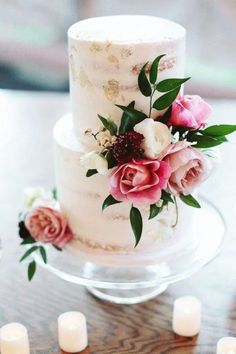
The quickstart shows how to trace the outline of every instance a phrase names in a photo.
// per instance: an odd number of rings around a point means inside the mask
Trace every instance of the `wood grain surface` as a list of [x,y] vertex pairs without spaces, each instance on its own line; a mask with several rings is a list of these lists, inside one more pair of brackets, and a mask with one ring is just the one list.
[[[17,230],[17,215],[22,206],[22,191],[25,186],[42,185],[50,189],[54,183],[52,151],[52,128],[57,119],[69,110],[68,95],[0,91],[0,238],[2,239],[3,251],[0,263],[0,326],[13,321],[18,321],[26,325],[29,331],[31,347],[31,354],[61,354],[57,342],[57,318],[63,311],[78,310],[83,312],[88,319],[89,347],[82,353],[87,354],[206,354],[215,353],[217,340],[226,335],[236,335],[236,143],[235,136],[230,144],[223,146],[224,162],[203,188],[203,193],[221,209],[228,226],[226,241],[220,256],[197,274],[186,280],[170,286],[164,294],[149,302],[130,306],[116,305],[100,301],[93,297],[82,287],[64,282],[45,270],[39,269],[33,283],[28,283],[26,276],[26,269],[18,263],[19,253]],[[203,321],[200,335],[189,339],[177,336],[171,330],[172,307],[174,299],[185,294],[191,294],[199,297],[203,303]],[[215,110],[214,117],[219,122],[236,123],[236,103],[228,101],[211,101]]]

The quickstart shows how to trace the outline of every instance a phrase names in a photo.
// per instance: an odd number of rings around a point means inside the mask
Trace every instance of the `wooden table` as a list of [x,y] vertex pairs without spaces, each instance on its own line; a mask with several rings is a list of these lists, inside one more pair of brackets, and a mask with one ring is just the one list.
[[[232,143],[223,147],[224,162],[220,168],[204,186],[203,193],[221,209],[228,226],[227,238],[220,256],[216,260],[189,279],[170,286],[164,294],[151,301],[141,304],[130,306],[115,305],[99,301],[88,294],[84,288],[64,282],[45,270],[39,269],[37,275],[32,283],[27,283],[25,266],[18,264],[19,252],[17,230],[17,215],[23,206],[21,198],[23,187],[31,185],[42,185],[50,189],[54,184],[52,150],[52,128],[57,119],[69,109],[68,95],[58,94],[0,91],[0,235],[3,245],[3,254],[0,265],[0,326],[8,322],[17,321],[24,323],[29,329],[32,354],[60,354],[57,343],[57,318],[60,313],[70,310],[82,310],[88,318],[89,348],[83,353],[100,354],[156,354],[161,353],[202,354],[215,353],[216,343],[219,338],[226,335],[236,335],[236,166],[236,137],[232,137]],[[197,295],[203,301],[203,322],[200,335],[192,339],[186,339],[175,335],[171,329],[172,304],[175,298],[187,294]],[[232,101],[212,101],[215,110],[214,117],[220,122],[236,123],[236,103]]]

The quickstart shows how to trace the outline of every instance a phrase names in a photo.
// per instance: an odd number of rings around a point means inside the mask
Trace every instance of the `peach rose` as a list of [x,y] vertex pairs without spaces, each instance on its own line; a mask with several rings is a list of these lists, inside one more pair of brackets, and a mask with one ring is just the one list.
[[152,204],[158,202],[161,197],[161,191],[166,187],[170,174],[170,169],[167,163],[163,161],[151,160],[137,160],[133,159],[133,160],[120,166],[113,171],[109,178],[110,190],[111,195],[118,201],[129,201],[137,205]]
[[200,150],[193,147],[186,141],[180,141],[176,143],[171,145],[166,154],[163,161],[167,162],[170,167],[171,171],[171,175],[168,182],[167,189],[170,193],[175,194],[175,195],[181,193],[185,195],[191,194],[194,189],[199,185],[207,178],[209,174],[209,170],[207,157],[203,155],[203,154]]
[[206,125],[205,121],[208,118],[212,111],[212,109],[200,96],[196,95],[184,95],[184,96],[177,98],[174,102],[172,106],[172,110],[171,115],[169,122],[170,125],[177,126],[188,127],[194,129],[198,129]]
[[36,240],[43,243],[50,243],[55,245],[59,247],[63,247],[67,242],[71,240],[73,236],[66,219],[60,212],[52,208],[43,206],[33,208],[27,215],[25,220],[25,224],[32,237]]

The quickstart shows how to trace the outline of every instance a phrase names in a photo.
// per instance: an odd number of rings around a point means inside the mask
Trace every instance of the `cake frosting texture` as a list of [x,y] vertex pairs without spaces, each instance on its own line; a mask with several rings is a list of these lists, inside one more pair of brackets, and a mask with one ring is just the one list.
[[[121,110],[114,105],[128,105],[131,101],[135,101],[135,107],[148,114],[149,100],[140,93],[137,84],[138,75],[143,65],[147,62],[151,63],[156,57],[165,54],[160,62],[158,76],[160,80],[176,77],[183,77],[184,73],[185,53],[185,28],[173,22],[152,16],[124,16],[123,15],[88,19],[75,24],[68,30],[69,50],[70,90],[72,113],[60,119],[54,128],[56,181],[60,206],[68,221],[74,235],[73,241],[66,247],[72,251],[83,256],[88,260],[105,264],[130,266],[135,264],[144,265],[155,264],[157,257],[164,260],[175,255],[186,252],[189,247],[193,247],[196,238],[193,231],[194,227],[195,214],[189,207],[180,202],[177,209],[175,204],[169,203],[157,217],[148,221],[149,211],[149,206],[139,208],[143,216],[143,234],[139,245],[135,248],[135,241],[129,218],[130,207],[129,203],[122,203],[111,206],[102,212],[102,203],[109,193],[108,178],[99,174],[86,178],[86,169],[80,163],[80,157],[93,149],[94,139],[89,139],[84,132],[88,130],[98,132],[101,124],[96,114],[113,119],[119,127],[122,114]],[[156,117],[162,113],[155,110],[152,117]],[[147,71],[151,66],[147,65]]]
[[137,85],[137,77],[142,65],[160,55],[166,54],[159,65],[159,74],[160,80],[171,77],[182,77],[184,73],[185,53],[185,29],[176,23],[156,17],[148,16],[133,16],[124,15],[120,16],[102,17],[83,20],[73,25],[68,32],[69,50],[70,86],[71,102],[75,132],[80,139],[84,140],[84,131],[88,128],[97,129],[97,113],[113,119],[118,122],[122,112],[114,104],[127,105],[135,99],[137,109],[146,111],[148,104],[148,99],[139,92]]

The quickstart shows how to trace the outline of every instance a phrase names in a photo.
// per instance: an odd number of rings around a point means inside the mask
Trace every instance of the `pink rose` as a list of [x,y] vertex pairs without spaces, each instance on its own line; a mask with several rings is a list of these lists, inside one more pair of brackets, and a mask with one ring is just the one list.
[[173,102],[171,116],[169,122],[170,125],[188,127],[194,129],[198,129],[206,125],[205,120],[208,118],[212,111],[212,109],[200,96],[196,95],[187,95],[180,97]]
[[170,168],[166,162],[154,160],[136,160],[134,159],[130,162],[120,166],[109,176],[110,192],[114,198],[119,201],[125,201],[127,200],[137,205],[150,204],[156,203],[161,198],[161,189],[166,188],[170,173]]
[[25,224],[32,237],[36,240],[45,243],[50,243],[55,245],[59,247],[63,247],[66,243],[72,239],[72,233],[64,216],[58,211],[52,208],[43,206],[33,208],[27,215],[25,220]]
[[170,193],[175,194],[175,195],[181,193],[185,195],[191,194],[193,190],[207,178],[209,174],[209,170],[207,158],[202,154],[200,150],[193,147],[187,142],[183,141],[180,141],[176,143],[171,145],[164,159],[170,167],[171,171],[171,175],[168,182],[167,189]]

